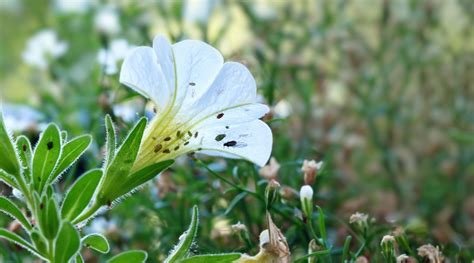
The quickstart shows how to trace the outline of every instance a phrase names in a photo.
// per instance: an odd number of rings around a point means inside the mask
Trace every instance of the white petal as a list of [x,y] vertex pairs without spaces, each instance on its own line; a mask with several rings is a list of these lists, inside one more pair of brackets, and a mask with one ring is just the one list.
[[248,104],[225,110],[211,115],[204,119],[195,126],[199,128],[202,127],[219,126],[234,125],[243,123],[253,121],[262,117],[270,110],[268,106],[263,104],[253,103],[255,104]]
[[[249,112],[249,105],[255,103],[257,99],[256,86],[255,80],[247,68],[242,64],[234,62],[226,62],[223,66],[209,88],[186,112],[182,112],[182,115],[193,116],[194,120],[199,120],[211,115],[216,115],[230,109],[233,113],[240,113],[235,108],[242,106],[247,107],[240,112]],[[236,114],[229,113],[229,115],[225,114],[222,120],[227,119],[232,120],[231,116]],[[269,111],[264,109],[262,114],[252,119],[259,118]],[[264,105],[254,107],[260,107],[260,112]],[[215,119],[215,116],[211,117]]]
[[203,149],[198,152],[209,155],[227,157],[227,158],[246,159],[260,166],[264,166],[270,157],[272,146],[272,133],[267,124],[259,120],[250,122],[228,127],[222,126],[216,126],[205,129],[199,131],[200,136],[191,144],[198,145]]
[[170,97],[170,92],[165,77],[159,64],[158,64],[156,55],[152,48],[148,47],[138,47],[129,52],[122,65],[120,76],[120,82],[125,85],[133,89],[139,93],[155,102],[155,103],[160,110],[164,109]]
[[174,60],[174,56],[171,44],[168,41],[164,36],[159,35],[154,38],[153,43],[153,48],[156,54],[159,63],[166,80],[171,94],[173,94],[175,87],[175,73]]
[[191,40],[186,40],[177,43],[172,46],[174,55],[177,75],[177,93],[176,98],[177,106],[183,106],[183,110],[187,109],[208,90],[216,76],[222,67],[223,63],[223,58],[219,51],[207,44],[201,41]]

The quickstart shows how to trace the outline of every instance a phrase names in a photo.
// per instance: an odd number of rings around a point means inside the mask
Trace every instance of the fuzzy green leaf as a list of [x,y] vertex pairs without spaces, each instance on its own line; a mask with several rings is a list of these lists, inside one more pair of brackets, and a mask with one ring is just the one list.
[[61,152],[61,143],[60,132],[58,128],[55,124],[50,124],[42,134],[36,147],[34,153],[32,166],[32,170],[33,180],[35,187],[40,193],[43,191],[44,187],[49,180],[49,178],[54,170],[59,159]]
[[147,254],[145,251],[139,250],[130,250],[132,251],[123,252],[115,256],[107,261],[109,263],[141,263],[145,262],[147,258]]
[[103,235],[97,234],[91,234],[82,238],[82,242],[83,246],[91,248],[101,253],[108,253],[110,248],[107,240]]
[[25,229],[30,230],[32,227],[28,221],[27,219],[16,205],[10,200],[2,196],[0,198],[0,211],[1,211],[9,215],[15,219],[17,219]]
[[55,238],[58,232],[59,228],[59,216],[57,207],[55,202],[53,198],[48,199],[44,195],[39,206],[39,214],[38,218],[40,227],[44,235],[47,239],[51,240]]
[[46,254],[47,252],[47,245],[46,241],[37,230],[33,230],[30,234],[31,239],[33,242],[35,248],[40,252]]
[[74,226],[69,222],[63,222],[57,238],[55,244],[55,253],[54,251],[55,262],[69,262],[69,260],[76,256],[80,249],[80,237],[78,232]]
[[79,157],[87,150],[92,141],[92,137],[89,135],[84,135],[73,139],[64,145],[61,156],[56,169],[53,176],[50,178],[49,182],[54,182],[54,180],[64,172],[72,165],[76,162]]
[[15,178],[10,174],[9,174],[5,171],[1,169],[0,170],[0,181],[4,182],[5,183],[11,187],[19,189],[17,188],[19,188]]
[[27,182],[31,182],[32,178],[31,177],[32,153],[32,149],[31,144],[29,140],[26,136],[20,135],[22,136],[17,137],[16,142],[17,151],[19,155],[20,159],[23,169],[23,175],[25,178]]
[[187,258],[180,261],[178,262],[183,263],[229,263],[233,262],[241,257],[241,253],[231,253],[227,254],[217,254],[203,255],[199,255]]
[[189,253],[189,250],[197,233],[199,217],[198,206],[193,206],[193,212],[192,216],[191,223],[187,231],[183,233],[181,237],[179,242],[168,257],[165,260],[166,263],[178,262],[183,259],[186,258]]
[[3,120],[3,116],[0,112],[0,157],[1,155],[0,162],[0,170],[4,169],[3,170],[8,173],[16,176],[20,174],[20,164],[12,141],[5,127]]
[[70,188],[62,204],[61,211],[62,218],[72,222],[76,217],[80,215],[90,202],[93,196],[103,174],[102,170],[96,169],[88,172],[80,177]]
[[9,231],[3,228],[0,228],[0,237],[13,242],[18,245],[26,249],[32,253],[33,254],[43,259],[45,259],[45,257],[28,242],[21,237],[16,234]]
[[142,137],[147,123],[146,118],[141,118],[126,138],[108,167],[105,172],[105,177],[101,184],[98,199],[104,205],[111,202],[125,193],[127,193],[135,187],[129,188],[117,187],[117,182],[124,182],[124,179],[128,177],[135,161],[140,147]]
[[115,127],[111,118],[110,115],[106,115],[105,119],[106,133],[106,155],[104,164],[104,168],[107,168],[115,156],[116,146],[116,136]]

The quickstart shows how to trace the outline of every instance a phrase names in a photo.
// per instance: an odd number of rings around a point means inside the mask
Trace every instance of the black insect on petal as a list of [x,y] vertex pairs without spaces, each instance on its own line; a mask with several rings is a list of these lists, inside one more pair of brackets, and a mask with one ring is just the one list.
[[165,138],[164,141],[170,141],[171,140],[171,136],[170,138],[169,136]]
[[47,147],[49,151],[50,150],[53,148],[53,142],[51,141],[47,143]]
[[196,131],[194,135],[195,138],[199,137],[198,136],[198,132]]
[[190,86],[194,86],[197,85],[193,82],[190,82],[189,84]]
[[215,139],[217,141],[221,141],[227,136],[224,134],[220,134],[216,136]]
[[156,153],[158,152],[162,149],[162,145],[161,144],[157,144],[154,149],[155,154]]
[[225,126],[226,129],[229,129],[229,126]]
[[225,145],[223,146],[230,147],[234,146],[238,143],[235,141],[229,141],[223,144]]
[[217,115],[217,119],[221,119],[224,115],[224,113],[220,113]]
[[170,150],[168,149],[166,149],[162,152],[167,154],[170,153]]

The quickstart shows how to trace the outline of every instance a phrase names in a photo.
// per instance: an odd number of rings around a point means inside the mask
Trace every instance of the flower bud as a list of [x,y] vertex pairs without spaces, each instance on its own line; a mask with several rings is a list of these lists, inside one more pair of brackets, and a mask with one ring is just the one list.
[[[315,239],[313,239],[309,242],[308,247],[308,254],[311,254],[321,250],[321,248],[317,243]],[[311,257],[309,258],[308,259],[308,263],[312,263],[316,262],[316,261],[315,257]]]
[[270,160],[269,164],[266,165],[259,170],[259,175],[267,180],[276,179],[280,166],[279,164],[273,156]]
[[354,225],[355,228],[362,233],[368,228],[368,215],[363,213],[356,212],[350,216],[349,223],[353,225]]
[[300,197],[302,209],[304,214],[306,218],[311,218],[313,207],[313,201],[312,203],[313,197],[313,190],[310,185],[305,185],[301,188],[300,193]]
[[301,169],[303,171],[304,175],[304,180],[305,184],[310,185],[312,185],[315,181],[317,173],[321,168],[323,164],[323,162],[317,162],[313,160],[309,161],[308,160],[304,160],[303,165]]
[[278,192],[279,187],[280,189],[280,185],[275,179],[274,181],[273,179],[268,182],[265,192],[266,202],[266,206],[267,210],[268,210],[276,199]]
[[388,262],[396,262],[395,251],[395,239],[393,236],[389,235],[385,235],[382,239],[381,244],[382,249],[382,253],[387,263]]

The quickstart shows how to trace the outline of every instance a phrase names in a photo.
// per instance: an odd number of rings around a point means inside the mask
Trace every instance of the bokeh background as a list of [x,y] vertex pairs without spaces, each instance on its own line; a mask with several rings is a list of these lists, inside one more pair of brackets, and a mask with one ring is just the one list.
[[[148,102],[118,83],[120,64],[127,51],[134,46],[149,45],[156,34],[164,34],[173,42],[188,38],[204,40],[219,49],[226,59],[246,64],[257,80],[261,100],[271,106],[272,112],[266,118],[274,133],[273,156],[280,164],[277,180],[282,184],[281,198],[273,212],[274,220],[286,236],[293,255],[304,255],[310,238],[301,227],[298,192],[303,183],[301,166],[304,159],[323,161],[324,166],[313,185],[316,203],[322,207],[327,215],[328,235],[335,248],[340,247],[346,235],[353,232],[348,222],[350,215],[358,211],[366,213],[373,219],[373,237],[363,254],[375,261],[381,260],[377,249],[381,236],[399,228],[405,231],[413,248],[428,243],[438,246],[452,262],[470,262],[474,256],[474,1],[468,0],[256,0],[108,1],[74,0],[41,1],[31,0],[0,0],[0,97],[7,125],[16,134],[24,133],[34,140],[47,122],[56,122],[73,136],[88,133],[94,135],[94,145],[57,187],[67,186],[85,170],[100,165],[104,139],[103,116],[111,114],[124,135],[140,116],[148,114]],[[265,227],[265,206],[252,196],[243,195],[196,164],[192,158],[184,156],[167,172],[108,212],[96,218],[85,231],[101,231],[112,241],[112,253],[131,248],[141,248],[149,252],[151,262],[162,261],[189,223],[192,204],[198,204],[201,211],[201,226],[195,250],[200,252],[220,252],[241,251],[254,255],[258,250],[258,235]],[[216,172],[263,195],[266,181],[251,163],[209,158],[204,161]],[[4,262],[22,262],[29,256],[17,247],[2,242],[0,249]],[[238,222],[247,226],[250,239],[244,240],[230,227]],[[91,263],[107,258],[89,251],[87,258]],[[4,227],[9,220],[2,216],[0,221]],[[9,189],[2,187],[2,194],[10,194]]]

